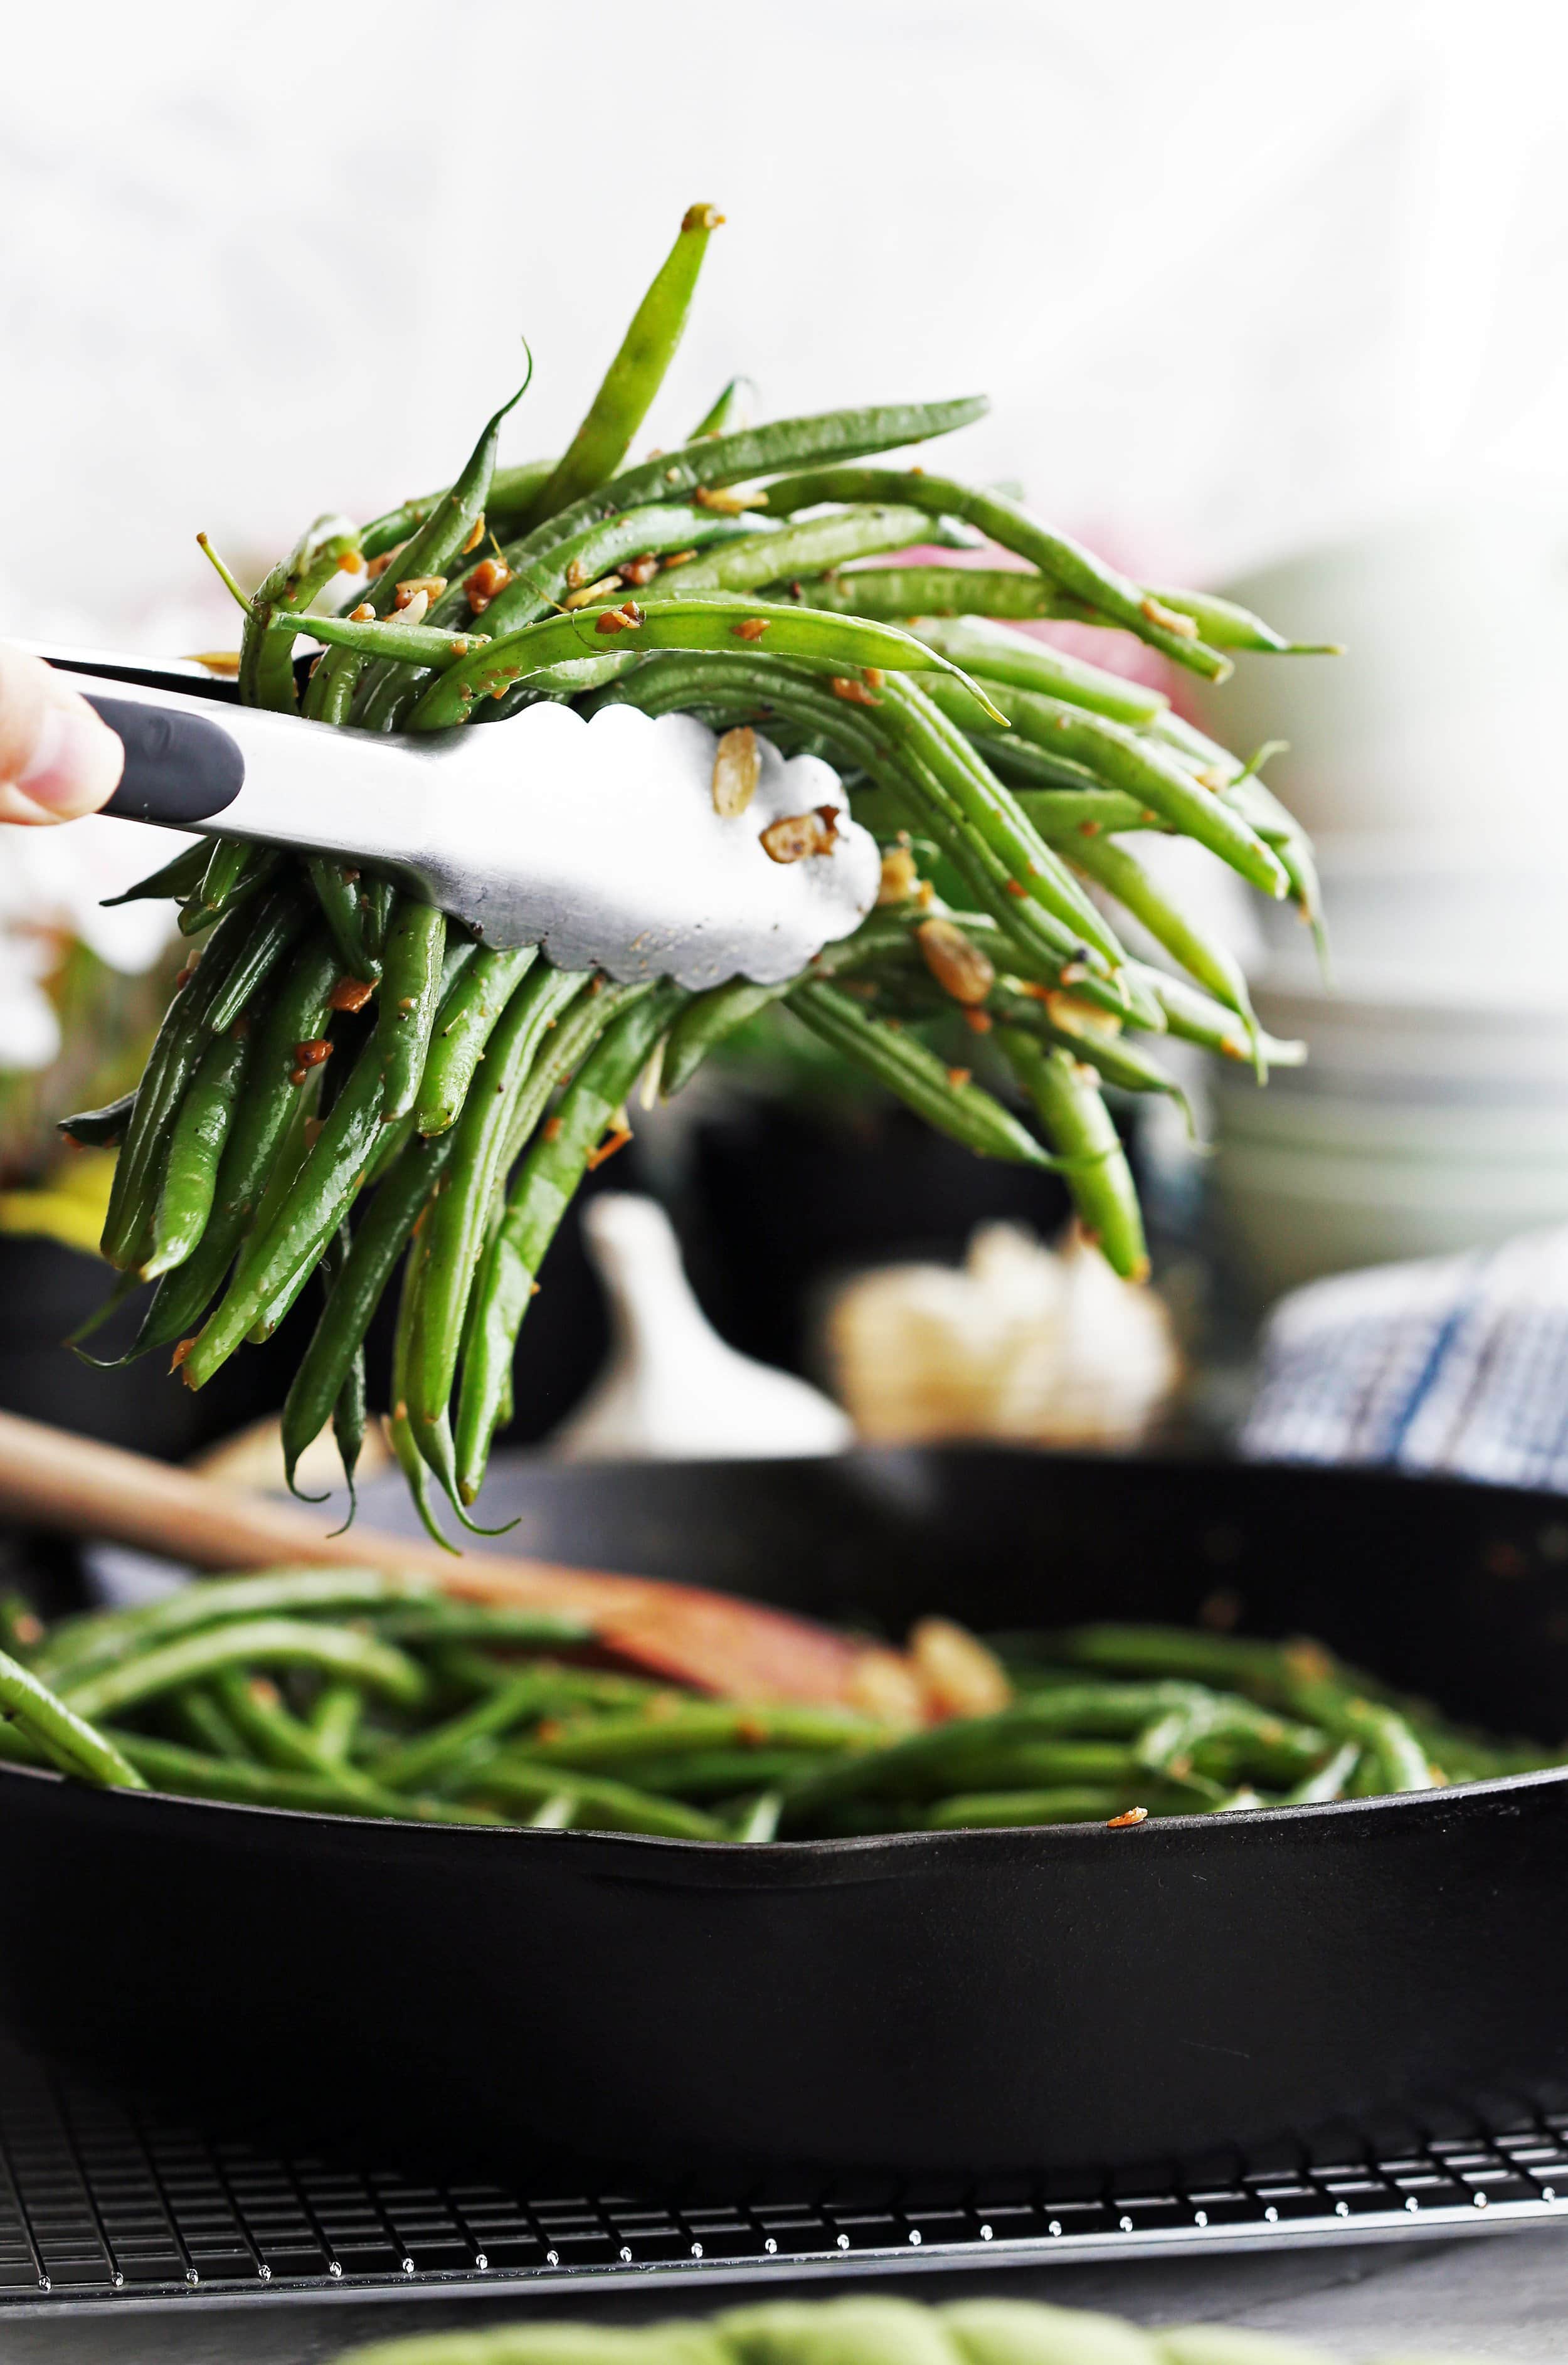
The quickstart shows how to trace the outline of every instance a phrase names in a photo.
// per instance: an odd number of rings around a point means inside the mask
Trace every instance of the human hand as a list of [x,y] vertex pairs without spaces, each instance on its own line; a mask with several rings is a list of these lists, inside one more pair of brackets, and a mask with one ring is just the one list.
[[36,825],[68,821],[95,811],[108,800],[124,766],[122,744],[60,674],[35,657],[0,644],[0,822]]

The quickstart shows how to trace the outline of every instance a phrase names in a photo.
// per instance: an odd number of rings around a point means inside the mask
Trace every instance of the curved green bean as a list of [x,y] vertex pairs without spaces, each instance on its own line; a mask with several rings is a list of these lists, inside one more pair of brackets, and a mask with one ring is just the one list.
[[396,1646],[356,1630],[274,1615],[223,1622],[185,1635],[92,1675],[72,1675],[61,1683],[62,1698],[79,1718],[106,1718],[238,1665],[305,1667],[352,1679],[364,1688],[407,1708],[417,1708],[428,1695],[430,1679],[418,1662]]

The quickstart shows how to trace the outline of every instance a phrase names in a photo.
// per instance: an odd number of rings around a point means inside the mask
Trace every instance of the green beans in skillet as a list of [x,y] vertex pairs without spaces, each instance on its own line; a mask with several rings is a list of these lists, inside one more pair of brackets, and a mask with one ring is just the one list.
[[[204,1386],[244,1341],[266,1339],[319,1271],[326,1286],[284,1414],[288,1468],[330,1422],[348,1464],[364,1431],[363,1342],[385,1291],[401,1291],[393,1438],[428,1516],[436,1485],[465,1523],[510,1404],[520,1328],[565,1209],[586,1172],[626,1137],[625,1095],[644,1070],[678,1091],[743,1017],[776,999],[848,1061],[980,1154],[1061,1168],[1081,1216],[1119,1272],[1140,1274],[1146,1259],[1133,1182],[1103,1092],[1174,1092],[1155,1039],[1166,1032],[1264,1068],[1268,1056],[1234,962],[1129,849],[1140,831],[1186,835],[1317,920],[1311,849],[1253,768],[1183,721],[1166,695],[1013,627],[1060,616],[1137,638],[1178,667],[1221,678],[1230,652],[1293,648],[1261,620],[1203,595],[1141,585],[1004,495],[909,463],[908,453],[980,419],[983,399],[905,401],[746,424],[737,381],[675,449],[626,457],[676,353],[717,213],[689,210],[573,440],[557,458],[499,465],[506,402],[488,420],[452,485],[367,521],[319,516],[247,600],[238,687],[243,701],[361,730],[473,727],[539,700],[628,702],[812,749],[837,765],[904,879],[889,905],[798,978],[761,989],[739,980],[703,995],[557,973],[539,953],[477,951],[454,926],[374,871],[218,840],[166,863],[143,891],[179,897],[198,950],[129,1105],[68,1121],[83,1138],[119,1143],[103,1250],[123,1275],[157,1281],[134,1352],[172,1349],[186,1385]],[[968,910],[944,913],[899,832],[949,866]],[[1121,909],[1154,934],[1171,973],[1130,961],[1108,912]],[[934,543],[968,544],[979,564],[954,568],[906,558]],[[1369,1732],[1364,1747],[1393,1766],[1394,1743]],[[954,1056],[957,1014],[982,1043]],[[321,644],[300,698],[306,635]]]
[[911,1636],[910,1695],[934,1721],[911,1727],[831,1704],[711,1698],[572,1658],[596,1647],[590,1624],[551,1612],[453,1599],[428,1583],[361,1569],[279,1569],[196,1582],[146,1608],[75,1617],[45,1631],[20,1603],[6,1618],[13,1654],[0,1653],[0,1756],[112,1787],[145,1785],[198,1798],[399,1820],[520,1824],[741,1844],[1084,1822],[1129,1828],[1149,1818],[1302,1806],[1487,1778],[1567,1763],[1567,1754],[1465,1731],[1428,1704],[1402,1698],[1308,1641],[1264,1642],[1177,1629],[1108,1625],[984,1642],[935,1620]]

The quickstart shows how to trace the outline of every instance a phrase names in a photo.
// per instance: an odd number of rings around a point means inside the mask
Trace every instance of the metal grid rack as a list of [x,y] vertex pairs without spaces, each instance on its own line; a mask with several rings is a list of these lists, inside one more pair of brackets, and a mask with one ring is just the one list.
[[138,2114],[7,2048],[0,2051],[0,2313],[157,2301],[399,2293],[419,2286],[563,2288],[629,2279],[739,2279],[1010,2262],[1437,2234],[1568,2217],[1568,2113],[1498,2102],[1482,2121],[1467,2113],[1381,2142],[1355,2133],[1210,2161],[1188,2175],[999,2180],[980,2186],[782,2180],[736,2198],[559,2193],[477,2182],[433,2184],[394,2170],[269,2154]]

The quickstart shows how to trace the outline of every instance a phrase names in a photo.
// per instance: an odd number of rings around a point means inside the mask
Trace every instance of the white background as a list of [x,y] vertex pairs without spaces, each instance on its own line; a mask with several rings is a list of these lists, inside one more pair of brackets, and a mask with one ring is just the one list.
[[1421,496],[1435,479],[1501,474],[1555,497],[1568,467],[1568,153],[1563,11],[1518,0],[1460,8],[1437,0],[723,0],[428,1],[358,6],[151,0],[137,8],[7,9],[0,121],[0,627],[177,647],[233,636],[191,540],[202,525],[254,571],[323,507],[365,515],[448,476],[533,342],[539,372],[502,456],[557,448],[691,199],[727,210],[667,397],[642,441],[675,441],[734,370],[756,376],[767,412],[986,387],[997,407],[960,452],[965,471],[1022,476],[1035,504],[1149,574],[1210,580]]

